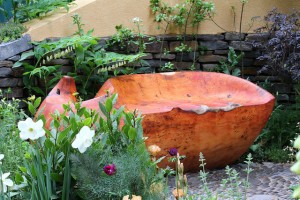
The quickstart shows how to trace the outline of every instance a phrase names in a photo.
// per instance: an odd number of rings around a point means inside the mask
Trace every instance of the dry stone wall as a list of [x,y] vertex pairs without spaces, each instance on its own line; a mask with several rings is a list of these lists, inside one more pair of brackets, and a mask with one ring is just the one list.
[[[181,53],[176,52],[175,48],[180,46],[181,42],[176,35],[157,36],[157,38],[164,42],[153,42],[146,45],[146,55],[143,59],[157,72],[160,72],[160,66],[168,62],[173,63],[175,70],[189,70],[195,57],[197,61],[193,64],[196,70],[211,71],[218,65],[219,61],[226,59],[229,47],[233,47],[238,52],[242,50],[245,54],[243,61],[238,64],[242,71],[243,78],[247,79],[255,83],[261,84],[265,84],[273,94],[278,94],[278,100],[281,102],[295,102],[295,94],[293,90],[293,85],[281,82],[279,77],[268,74],[258,74],[257,72],[260,70],[264,63],[256,59],[262,53],[262,49],[254,47],[253,43],[257,41],[264,41],[268,39],[268,34],[243,34],[228,32],[229,33],[217,34],[203,34],[194,36],[188,35],[186,38],[184,43],[197,52]],[[4,60],[0,60],[0,89],[4,90],[11,89],[11,93],[8,93],[8,97],[26,98],[28,95],[24,89],[24,85],[22,79],[23,68],[12,68],[14,62],[15,62],[19,59],[22,52]],[[72,67],[72,62],[67,59],[52,60],[51,65],[58,64],[64,65],[61,69],[63,73],[67,73]],[[123,52],[118,46],[110,47],[111,51]],[[161,54],[161,44],[163,44],[162,48],[169,51],[168,55]],[[103,38],[99,43],[104,45],[107,38]],[[135,52],[138,47],[131,47],[131,52]],[[33,58],[28,62],[34,62]],[[31,50],[28,47],[26,51]]]

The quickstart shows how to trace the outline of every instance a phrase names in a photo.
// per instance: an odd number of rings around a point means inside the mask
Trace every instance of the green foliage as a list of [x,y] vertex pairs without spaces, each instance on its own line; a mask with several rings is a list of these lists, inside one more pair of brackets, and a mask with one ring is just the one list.
[[216,71],[235,76],[239,76],[241,75],[241,71],[240,70],[237,66],[237,65],[242,59],[244,55],[244,54],[242,51],[238,56],[235,51],[232,47],[229,47],[229,50],[227,60],[224,60],[220,61],[220,63],[217,68]]
[[[118,96],[114,95],[103,104],[99,104],[101,110],[105,118],[100,117],[99,131],[101,133],[99,142],[89,149],[86,154],[72,156],[72,162],[73,172],[78,184],[79,189],[78,194],[84,199],[120,199],[126,195],[139,195],[146,199],[162,199],[162,193],[165,188],[162,183],[164,174],[157,172],[156,164],[151,161],[144,142],[142,127],[141,123],[142,117],[135,112],[127,114],[121,106],[117,111],[113,106]],[[110,176],[104,173],[103,168],[107,164],[114,164],[116,167],[116,173]],[[121,118],[124,124],[120,129]]]
[[[10,101],[2,98],[0,102],[0,128],[1,126],[0,135],[0,154],[5,154],[5,162],[2,163],[2,170],[6,172],[11,172],[13,176],[18,170],[18,166],[22,163],[22,159],[23,155],[26,150],[28,145],[21,140],[19,138],[17,134],[17,121],[23,119],[24,115],[22,111],[18,109],[20,101],[14,99]],[[0,90],[0,96],[2,96],[2,92]]]
[[[166,34],[169,28],[173,26],[179,28],[183,35],[183,42],[180,47],[178,47],[176,51],[181,53],[181,62],[183,58],[183,53],[187,51],[187,49],[189,53],[192,50],[186,47],[185,47],[184,43],[186,39],[187,31],[190,27],[194,31],[191,33],[198,33],[199,26],[201,22],[202,22],[213,12],[214,8],[214,4],[212,3],[206,2],[202,0],[185,0],[180,3],[175,5],[176,6],[171,6],[166,3],[159,0],[150,0],[150,7],[155,17],[154,21],[158,23],[158,28],[159,30],[162,26],[164,30],[164,34]],[[161,53],[162,55],[164,37],[163,36],[161,47]],[[194,63],[196,62],[196,58],[194,58]]]
[[286,162],[289,158],[288,152],[283,150],[288,146],[290,146],[290,141],[294,139],[296,135],[297,129],[297,124],[299,120],[300,116],[300,106],[299,102],[291,105],[280,105],[275,108],[267,124],[260,135],[257,138],[254,145],[250,148],[253,153],[255,159],[257,160],[279,162]]
[[18,39],[19,38],[23,35],[21,34],[26,31],[26,28],[21,24],[12,22],[8,22],[6,23],[0,24],[0,43],[3,43]]
[[[121,66],[139,59],[144,54],[130,55],[124,55],[110,52],[106,52],[104,48],[98,43],[98,38],[92,36],[93,29],[85,33],[82,28],[83,26],[78,15],[74,15],[73,19],[78,29],[75,36],[65,38],[52,42],[44,41],[39,43],[35,43],[36,46],[34,51],[24,53],[19,61],[14,64],[14,67],[19,67],[23,65],[25,69],[24,77],[23,78],[25,86],[31,94],[34,92],[40,95],[46,96],[47,92],[47,88],[50,88],[54,86],[62,76],[60,69],[61,66],[49,66],[49,63],[53,60],[66,57],[72,60],[74,64],[73,70],[66,75],[74,77],[76,82],[78,85],[78,89],[83,98],[92,97],[106,79],[108,70],[115,70]],[[42,79],[46,88],[44,91],[37,86],[35,77]],[[37,62],[33,65],[26,63],[26,59],[31,56],[35,56]],[[53,78],[49,82],[48,77],[53,74]]]
[[[33,0],[10,0],[12,5],[13,21],[15,22],[19,22],[23,23],[32,19],[37,18],[41,18],[45,16],[49,13],[62,7],[65,8],[67,12],[69,9],[69,0],[37,0],[39,1]],[[0,2],[0,12],[4,13],[5,16],[7,16],[7,12],[3,7],[1,1]]]
[[130,46],[131,46],[133,41],[135,38],[135,33],[130,29],[125,27],[121,24],[122,25],[117,25],[115,28],[117,33],[116,33],[113,35],[111,37],[107,42],[108,47],[113,47],[114,45],[118,45],[121,49],[126,51],[126,53],[129,53],[130,51]]

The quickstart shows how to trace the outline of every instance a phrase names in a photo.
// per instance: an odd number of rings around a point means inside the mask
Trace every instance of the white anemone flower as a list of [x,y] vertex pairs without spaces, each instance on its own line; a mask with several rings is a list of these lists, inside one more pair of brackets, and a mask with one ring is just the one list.
[[72,147],[74,148],[78,148],[78,149],[80,153],[84,153],[88,147],[92,145],[94,134],[95,136],[95,131],[90,129],[88,126],[83,126],[79,132],[76,136],[74,142],[73,140]]
[[44,136],[45,135],[45,131],[43,128],[43,122],[44,121],[40,120],[36,122],[35,122],[30,118],[28,118],[24,121],[22,121],[18,122],[18,128],[20,131],[20,138],[23,140],[32,139],[30,140],[35,140],[39,138]]
[[4,191],[2,192],[5,193],[7,192],[7,187],[11,187],[13,186],[13,182],[12,180],[7,178],[10,174],[11,173],[4,173],[1,178],[0,181],[2,181],[2,186],[4,187],[0,188],[0,191]]
[[2,164],[1,160],[4,158],[4,154],[0,154],[0,164]]

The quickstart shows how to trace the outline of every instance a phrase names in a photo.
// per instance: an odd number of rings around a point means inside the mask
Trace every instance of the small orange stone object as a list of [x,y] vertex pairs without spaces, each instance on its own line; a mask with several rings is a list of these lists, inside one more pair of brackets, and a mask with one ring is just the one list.
[[[99,111],[98,102],[105,102],[107,91],[111,93],[118,93],[118,99],[115,108],[125,105],[126,111],[140,110],[144,116],[143,123],[144,137],[148,137],[146,145],[157,145],[162,149],[156,156],[165,156],[170,148],[177,148],[181,155],[187,155],[183,161],[186,171],[199,171],[199,153],[202,152],[206,160],[206,167],[210,169],[215,168],[221,168],[232,163],[245,153],[264,127],[273,109],[275,99],[273,95],[256,85],[244,79],[224,74],[211,72],[171,72],[169,73],[126,75],[108,79],[93,99],[83,101],[82,105]],[[76,90],[75,81],[69,77],[63,77],[49,94],[40,107],[39,111],[43,113],[47,120],[47,127],[51,120],[50,113],[55,110],[62,111],[62,104],[77,101],[73,94]],[[165,159],[159,164],[163,167],[171,164]]]

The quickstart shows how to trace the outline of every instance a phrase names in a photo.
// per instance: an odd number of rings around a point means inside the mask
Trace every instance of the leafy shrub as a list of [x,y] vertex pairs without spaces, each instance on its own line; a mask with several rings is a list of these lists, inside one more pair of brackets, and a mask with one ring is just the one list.
[[26,30],[26,28],[21,24],[12,22],[8,22],[6,23],[0,24],[0,43],[3,43],[18,39],[19,38],[22,36],[22,32],[23,34]]
[[[142,118],[136,113],[123,113],[124,107],[119,108],[118,110],[112,109],[111,105],[116,101],[116,95],[106,101],[105,105],[99,104],[102,112],[105,116],[106,120],[100,117],[100,127],[101,139],[98,145],[94,145],[86,154],[77,154],[72,157],[74,173],[78,183],[79,190],[78,194],[84,199],[119,199],[126,195],[139,195],[146,199],[153,200],[158,199],[162,199],[164,194],[162,193],[165,188],[162,181],[164,180],[161,170],[157,170],[155,162],[152,162],[144,142],[143,133],[141,122]],[[113,174],[106,174],[102,167],[108,164],[114,164],[117,171]],[[123,127],[119,130],[121,118],[125,121]]]
[[294,11],[289,15],[280,13],[277,9],[272,9],[265,17],[266,25],[258,29],[257,32],[262,32],[266,31],[269,33],[270,37],[266,44],[257,43],[256,45],[263,47],[264,51],[262,56],[258,57],[259,60],[265,61],[265,64],[261,70],[261,72],[270,70],[272,72],[277,74],[286,80],[291,78],[297,81],[300,81],[300,45],[299,47],[300,39],[300,11]]
[[231,47],[229,47],[229,50],[227,60],[224,60],[220,61],[220,63],[217,67],[216,71],[235,76],[240,76],[241,72],[237,65],[241,60],[243,58],[244,54],[243,52],[238,55],[236,54],[235,50]]
[[[93,97],[95,93],[108,76],[108,71],[114,71],[119,67],[139,59],[144,54],[130,55],[125,55],[112,52],[107,52],[98,42],[98,38],[93,36],[92,35],[93,30],[91,30],[86,33],[82,30],[83,25],[78,15],[73,15],[73,22],[77,25],[78,29],[75,36],[63,38],[57,41],[50,42],[45,40],[41,42],[35,43],[36,46],[33,51],[23,53],[20,60],[14,64],[14,67],[24,66],[25,70],[23,81],[30,93],[36,93],[44,96],[48,93],[48,89],[54,86],[62,76],[60,69],[61,65],[50,66],[50,62],[53,60],[66,57],[73,61],[74,66],[71,71],[67,75],[74,77],[75,80],[78,85],[78,89],[83,98]],[[36,78],[38,77],[45,83],[45,90],[42,90],[36,83]],[[26,59],[31,56],[34,56],[37,60],[34,65],[26,62]],[[51,81],[48,80],[50,75],[52,75]]]
[[[2,164],[2,170],[6,172],[10,172],[14,175],[18,171],[18,167],[22,164],[23,160],[23,156],[28,146],[27,144],[20,140],[17,134],[17,122],[24,118],[24,113],[20,110],[18,108],[20,101],[15,99],[10,101],[3,98],[0,102],[0,128],[1,126],[0,133],[0,154],[5,154],[5,160]],[[0,97],[2,96],[2,92],[0,90]]]
[[288,152],[284,150],[287,146],[290,146],[290,141],[294,139],[297,131],[296,127],[300,117],[300,102],[292,105],[280,105],[275,108],[267,124],[261,133],[256,140],[254,145],[251,148],[252,151],[254,151],[253,156],[256,160],[270,161],[279,162],[285,162],[289,160]]

